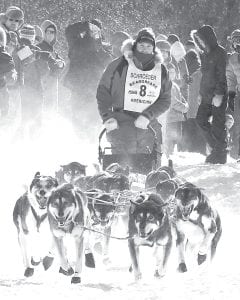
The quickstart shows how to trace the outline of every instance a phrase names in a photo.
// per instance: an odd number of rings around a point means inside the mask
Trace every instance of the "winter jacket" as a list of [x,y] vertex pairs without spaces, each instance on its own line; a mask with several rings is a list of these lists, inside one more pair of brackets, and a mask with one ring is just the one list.
[[[200,94],[202,98],[202,102],[208,104],[212,104],[212,98],[216,95],[221,95],[226,97],[223,98],[225,102],[227,99],[226,95],[227,93],[226,67],[227,57],[226,53],[223,47],[219,45],[214,31],[212,27],[208,25],[204,25],[197,31],[192,31],[192,37],[199,48],[202,52],[200,55],[201,61],[201,66],[202,78],[200,86]],[[198,37],[205,43],[206,47],[204,48],[199,42]]]
[[18,79],[21,86],[29,87],[41,93],[42,93],[41,77],[44,73],[44,70],[42,70],[41,61],[42,60],[46,61],[53,73],[58,71],[59,67],[57,65],[56,60],[52,56],[50,52],[45,51],[41,51],[39,47],[32,45],[29,41],[25,39],[21,39],[21,45],[18,51],[27,45],[32,50],[33,54],[32,56],[22,61],[18,58],[16,51],[15,56],[17,58],[17,71],[19,75]]
[[176,83],[180,86],[181,92],[184,98],[188,101],[189,93],[189,85],[188,87],[189,81],[189,74],[188,69],[185,58],[186,51],[185,51],[184,47],[181,42],[177,41],[175,43],[171,45],[170,52],[172,58],[172,62],[177,70],[177,74]]
[[186,53],[185,58],[189,71],[189,75],[191,79],[189,86],[189,101],[188,99],[189,108],[186,114],[187,118],[194,118],[196,117],[199,105],[199,95],[200,85],[202,74],[200,70],[201,66],[200,58],[199,57],[196,51],[192,50],[190,50]]
[[227,82],[228,90],[229,91],[235,92],[240,91],[240,54],[236,53],[238,52],[235,52],[228,54],[228,61],[226,71]]
[[[120,57],[112,62],[106,69],[99,83],[97,91],[97,100],[99,112],[103,122],[112,117],[120,121],[120,119],[135,119],[141,114],[134,112],[127,112],[123,111],[124,103],[125,84],[129,63],[135,63],[132,48],[133,44],[133,40],[128,40],[122,48],[123,56]],[[171,101],[171,82],[169,79],[168,72],[162,62],[163,62],[161,55],[157,53],[152,61],[146,66],[145,71],[153,69],[156,64],[161,64],[161,90],[158,99],[150,106],[141,113],[150,120],[150,121],[162,114],[169,108]]]
[[171,98],[171,105],[169,110],[167,114],[167,123],[169,123],[182,121],[186,120],[184,118],[184,113],[186,113],[187,112],[189,107],[188,104],[182,95],[179,86],[174,82],[172,83]]
[[11,75],[15,72],[15,67],[14,62],[11,56],[5,51],[3,47],[0,47],[0,89],[6,86],[8,77],[10,80]]
[[65,85],[71,89],[77,89],[81,90],[85,89],[94,89],[98,81],[101,76],[104,69],[111,60],[112,62],[112,57],[110,53],[106,51],[106,49],[103,45],[101,40],[96,40],[90,36],[89,22],[79,22],[68,26],[65,31],[65,35],[68,43],[69,52],[68,53],[69,61],[70,59],[69,69],[65,77]]

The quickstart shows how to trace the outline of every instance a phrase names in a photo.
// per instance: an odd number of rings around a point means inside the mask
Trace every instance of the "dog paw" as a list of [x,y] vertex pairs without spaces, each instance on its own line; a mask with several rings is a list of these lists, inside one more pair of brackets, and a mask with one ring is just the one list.
[[158,271],[160,270],[155,270],[154,277],[159,279],[164,277],[165,275],[165,273]]
[[73,276],[75,277],[72,277],[71,282],[72,284],[76,284],[81,283],[81,278],[77,276]]
[[67,271],[65,270],[61,267],[60,266],[59,273],[60,273],[66,276],[70,276],[74,274],[74,271],[72,267],[70,267]]
[[129,269],[130,274],[133,270],[132,264],[129,268]]
[[200,265],[204,262],[206,261],[207,255],[205,254],[203,255],[198,253],[198,257],[197,262],[198,260],[198,265]]
[[97,242],[94,246],[94,250],[99,254],[101,255],[103,251],[102,246],[100,242]]
[[111,261],[109,257],[104,257],[103,259],[103,263],[104,265],[108,265],[111,264]]
[[90,268],[95,268],[95,262],[94,257],[92,253],[89,253],[85,254],[85,265]]
[[55,257],[45,256],[42,261],[43,266],[45,271],[47,271],[51,266],[53,262],[54,258]]
[[187,268],[185,263],[180,263],[178,267],[178,271],[181,273],[187,272]]
[[136,275],[135,273],[135,281],[138,281],[142,279],[142,274],[141,273],[137,273]]
[[34,260],[33,256],[32,258],[31,256],[31,262],[32,266],[38,266],[40,264],[40,260],[38,261]]
[[26,268],[25,272],[24,273],[25,278],[26,277],[30,277],[33,276],[34,272],[34,268],[28,268],[30,267]]

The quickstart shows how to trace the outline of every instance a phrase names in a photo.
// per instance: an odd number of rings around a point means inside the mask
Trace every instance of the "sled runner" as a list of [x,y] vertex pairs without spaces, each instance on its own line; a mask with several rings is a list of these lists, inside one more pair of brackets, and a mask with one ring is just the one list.
[[156,138],[156,134],[153,128],[149,127],[154,137],[154,145],[151,153],[147,154],[148,153],[126,153],[128,152],[122,153],[112,154],[111,151],[113,149],[111,146],[102,148],[101,143],[103,137],[106,132],[106,129],[103,129],[99,135],[98,158],[99,162],[104,170],[112,163],[118,163],[124,167],[128,166],[130,168],[130,172],[142,174],[146,175],[151,171],[161,166],[161,159],[162,153],[157,151]]

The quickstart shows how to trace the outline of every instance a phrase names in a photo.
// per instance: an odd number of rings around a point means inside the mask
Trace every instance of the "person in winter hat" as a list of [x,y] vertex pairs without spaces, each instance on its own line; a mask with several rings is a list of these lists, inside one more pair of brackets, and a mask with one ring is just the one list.
[[164,63],[167,69],[168,69],[169,64],[171,64],[171,62],[172,58],[171,60],[170,50],[171,46],[169,42],[166,41],[168,40],[157,40],[156,43],[156,47],[160,50],[164,60]]
[[41,126],[42,117],[43,89],[41,80],[42,78],[42,74],[41,65],[42,61],[46,61],[51,72],[57,72],[61,66],[58,61],[52,56],[50,52],[43,51],[34,44],[35,40],[35,31],[33,26],[29,24],[24,24],[19,31],[20,43],[16,53],[18,60],[17,67],[18,65],[18,82],[20,87],[21,103],[21,125],[18,132],[17,131],[18,138],[22,138],[24,134],[28,131],[31,138],[36,138]]
[[24,12],[19,7],[15,6],[10,6],[6,11],[1,17],[1,25],[5,31],[7,35],[7,46],[11,38],[10,37],[9,32],[13,31],[13,32],[17,33],[17,32],[24,22]]
[[[227,88],[226,69],[227,57],[225,49],[219,45],[214,29],[209,25],[205,25],[196,30],[192,31],[191,35],[200,52],[202,77],[200,87],[200,91],[201,103],[198,110],[196,119],[205,137],[206,141],[211,149],[211,153],[206,157],[206,162],[214,164],[222,163],[221,164],[226,163],[227,157],[227,145],[225,119],[225,112],[227,105]],[[209,123],[209,117],[212,116],[212,123]]]
[[167,114],[166,124],[165,145],[165,153],[168,158],[173,153],[175,145],[177,145],[179,151],[179,146],[181,142],[182,138],[182,124],[184,120],[184,115],[188,110],[189,107],[188,104],[182,95],[179,87],[175,81],[176,77],[176,70],[174,65],[171,62],[169,65],[169,76],[172,81],[171,98],[171,105],[169,110]]
[[35,44],[41,43],[43,40],[43,33],[41,27],[37,25],[34,25],[35,33]]
[[198,125],[197,126],[196,118],[199,105],[199,95],[200,85],[202,74],[200,69],[201,67],[201,63],[200,58],[198,54],[194,49],[191,49],[186,53],[185,58],[191,80],[189,87],[189,101],[188,99],[189,108],[186,115],[186,119],[183,123],[183,136],[182,151],[195,152],[200,153],[206,156],[206,143],[204,138]]
[[177,71],[177,78],[176,76],[177,84],[180,86],[181,92],[186,101],[188,101],[189,95],[189,85],[190,81],[189,74],[187,66],[185,59],[186,52],[184,47],[182,43],[179,41],[175,41],[175,42],[171,44],[170,53],[170,54],[172,58],[172,63],[174,64]]
[[107,65],[113,58],[112,53],[108,51],[103,43],[101,28],[97,24],[96,20],[88,21],[83,21],[68,25],[68,27],[64,30],[68,45],[68,49],[69,67],[64,77],[64,85],[71,91],[70,104],[71,114],[70,114],[72,123],[77,135],[80,139],[85,138],[82,128],[91,123],[91,135],[87,137],[95,141],[97,138],[100,125],[100,120],[98,120],[98,114],[95,102],[97,85],[102,73]]
[[228,55],[227,67],[226,71],[228,91],[228,109],[234,117],[234,124],[232,130],[231,129],[232,146],[230,150],[230,155],[234,158],[239,159],[240,155],[240,96],[240,63],[239,59],[240,53],[240,29],[235,29],[231,34],[229,40],[231,44],[232,51]]
[[16,78],[16,72],[14,62],[11,56],[5,51],[7,38],[4,29],[0,27],[0,118],[2,119],[8,115],[9,107],[9,97],[8,86],[13,84],[15,82]]
[[112,46],[113,52],[114,57],[119,57],[121,54],[121,47],[124,41],[131,38],[129,34],[127,32],[121,31],[115,31],[111,36],[110,41]]
[[171,100],[171,82],[169,78],[167,69],[163,64],[163,60],[160,52],[156,47],[155,36],[151,28],[143,28],[138,33],[135,40],[127,40],[123,43],[122,50],[122,56],[110,63],[103,74],[98,86],[97,95],[98,110],[107,131],[107,138],[113,148],[113,153],[149,153],[153,148],[154,139],[152,134],[148,128],[150,124],[157,134],[157,138],[158,150],[161,146],[161,127],[156,118],[163,113],[169,108]]
[[37,45],[42,51],[46,51],[50,52],[53,58],[57,60],[59,67],[58,71],[53,72],[49,69],[48,62],[41,60],[42,80],[43,89],[44,105],[43,109],[45,113],[47,113],[52,118],[52,114],[57,112],[58,108],[58,89],[59,77],[64,69],[65,63],[62,57],[58,53],[55,49],[55,45],[57,40],[57,27],[55,23],[49,20],[44,20],[41,25],[41,30],[43,34],[43,40],[39,43]]

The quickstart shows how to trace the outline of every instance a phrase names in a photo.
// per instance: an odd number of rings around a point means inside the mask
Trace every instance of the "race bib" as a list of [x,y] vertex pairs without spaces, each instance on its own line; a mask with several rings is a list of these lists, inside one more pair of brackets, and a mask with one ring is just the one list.
[[143,71],[139,69],[133,64],[129,64],[126,79],[125,85],[124,106],[124,110],[130,111],[137,112],[141,113],[148,107],[152,105],[158,98],[160,93],[161,87],[161,64],[157,64],[152,70],[148,71]]

